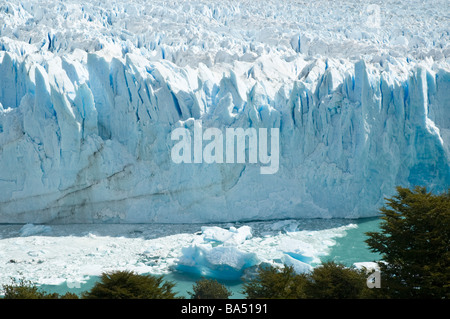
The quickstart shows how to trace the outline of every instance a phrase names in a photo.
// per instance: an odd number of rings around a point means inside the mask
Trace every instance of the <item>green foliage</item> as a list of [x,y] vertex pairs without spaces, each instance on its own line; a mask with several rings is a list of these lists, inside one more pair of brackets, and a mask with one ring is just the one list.
[[345,267],[344,265],[333,262],[327,262],[316,268],[315,267],[312,273],[308,275],[308,279],[304,287],[305,294],[307,298],[318,299],[356,299],[368,297],[369,293],[366,281],[368,276],[365,272],[350,268]]
[[344,265],[333,262],[326,262],[309,273],[305,274],[296,274],[291,266],[286,266],[282,269],[271,266],[258,269],[258,274],[254,280],[244,283],[244,292],[248,299],[259,299],[263,298],[278,299],[349,299],[370,298],[371,294],[370,290],[366,284],[368,274],[359,270],[345,267]]
[[30,282],[23,279],[19,279],[18,281],[14,280],[10,285],[3,285],[4,299],[42,299],[43,293],[39,291],[37,287]]
[[171,290],[175,285],[171,282],[165,281],[160,277],[148,275],[139,275],[129,271],[115,271],[107,273],[103,273],[100,282],[97,282],[91,290],[83,294],[83,298],[90,299],[174,299],[176,294]]
[[[92,289],[82,295],[82,298],[91,299],[172,299],[176,298],[172,290],[174,284],[170,282],[165,282],[162,278],[146,275],[138,275],[132,272],[126,271],[114,271],[116,272],[104,273],[102,274],[100,282],[96,283]],[[79,299],[78,295],[69,292],[63,295],[55,293],[46,293],[41,291],[32,283],[23,279],[18,280],[13,280],[12,284],[8,285],[3,285],[4,299]]]
[[306,282],[306,275],[300,274],[296,274],[292,267],[285,266],[282,270],[272,266],[266,267],[259,267],[256,278],[248,282],[244,283],[243,293],[246,294],[248,299],[260,299],[264,298],[275,299],[297,299],[307,297],[304,293],[303,288]]
[[77,294],[68,292],[68,293],[65,294],[61,296],[59,296],[59,299],[79,299],[78,295]]
[[67,293],[61,296],[56,293],[47,293],[40,291],[32,282],[22,279],[17,280],[12,280],[12,283],[9,285],[3,285],[4,299],[78,299],[78,295],[71,293]]
[[227,289],[223,284],[221,284],[215,280],[211,279],[202,278],[201,280],[197,281],[193,287],[193,292],[188,292],[192,299],[228,299],[233,293]]
[[365,241],[373,252],[381,253],[383,262],[379,263],[381,274],[381,289],[376,290],[384,298],[450,298],[450,190],[440,195],[434,195],[421,186],[412,190],[405,188],[397,187],[397,195],[387,199],[387,207],[381,208],[382,220],[380,227],[381,232],[368,232],[369,239]]

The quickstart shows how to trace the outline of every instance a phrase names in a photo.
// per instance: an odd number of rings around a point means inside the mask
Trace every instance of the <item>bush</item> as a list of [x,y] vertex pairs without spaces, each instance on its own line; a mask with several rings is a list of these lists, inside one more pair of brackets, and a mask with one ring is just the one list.
[[12,283],[9,285],[3,285],[4,299],[78,299],[78,295],[71,293],[67,293],[61,296],[56,293],[47,293],[40,291],[34,284],[29,281],[22,279],[17,280],[12,280]]
[[285,266],[282,270],[272,266],[259,268],[256,278],[244,284],[244,289],[243,293],[246,294],[248,299],[263,299],[267,298],[272,299],[348,299],[369,298],[371,295],[370,289],[367,288],[366,281],[368,276],[365,272],[350,268],[348,268],[341,264],[337,264],[333,262],[327,262],[306,274],[296,274],[291,266]]
[[215,280],[202,278],[201,280],[197,281],[193,287],[193,292],[188,292],[192,299],[228,299],[233,293],[227,289],[223,284],[221,284]]
[[43,293],[39,291],[37,287],[30,282],[23,279],[17,280],[12,280],[13,282],[9,285],[3,285],[4,299],[43,299]]
[[278,299],[297,299],[306,297],[303,288],[306,282],[306,275],[300,274],[296,274],[292,266],[286,266],[281,270],[273,266],[261,267],[258,268],[258,273],[255,279],[248,282],[244,283],[243,293],[246,294],[248,299],[259,299],[263,298]]
[[376,289],[378,294],[385,298],[450,298],[450,190],[440,195],[433,195],[423,187],[417,187],[412,190],[405,188],[397,187],[397,195],[387,199],[387,207],[381,208],[382,220],[380,227],[381,232],[369,232],[367,242],[371,250],[381,254],[383,262],[379,263],[381,275],[381,289]]
[[171,282],[165,281],[160,277],[148,275],[139,275],[129,271],[115,271],[107,273],[102,273],[100,282],[97,282],[91,290],[83,294],[83,298],[88,299],[174,299],[176,294],[171,290],[175,285]]
[[316,268],[315,267],[312,273],[308,275],[308,279],[304,287],[305,294],[307,298],[318,299],[357,299],[369,296],[369,291],[366,282],[368,276],[365,272],[350,268],[345,267],[344,265],[333,262],[327,262]]
[[69,292],[61,296],[59,296],[59,299],[79,299],[78,295],[73,293],[71,293]]

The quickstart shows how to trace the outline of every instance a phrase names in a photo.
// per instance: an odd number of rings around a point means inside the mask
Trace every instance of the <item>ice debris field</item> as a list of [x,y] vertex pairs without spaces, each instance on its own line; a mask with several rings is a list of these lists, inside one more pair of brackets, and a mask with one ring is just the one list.
[[216,278],[220,280],[240,280],[252,275],[256,266],[262,263],[276,266],[291,265],[299,273],[308,272],[324,258],[328,255],[338,239],[345,236],[349,230],[356,229],[357,225],[349,221],[331,219],[326,222],[315,220],[288,220],[273,222],[255,222],[242,225],[223,224],[219,226],[179,225],[135,225],[130,224],[114,225],[32,225],[0,225],[0,285],[11,283],[11,278],[25,278],[40,285],[65,285],[69,288],[76,287],[103,272],[117,270],[130,270],[140,273],[147,273],[162,275],[174,272]]
[[[105,270],[125,268],[141,272],[162,273],[173,270],[199,273],[226,279],[241,277],[260,262],[292,264],[299,272],[306,271],[327,254],[337,238],[357,227],[350,222],[334,225],[335,218],[358,218],[375,216],[385,197],[393,194],[396,186],[424,185],[437,192],[450,186],[450,86],[449,1],[276,1],[193,1],[3,0],[0,4],[0,225],[0,243],[0,284],[24,274],[32,281],[49,284],[82,281]],[[182,127],[191,130],[198,119],[208,128],[278,128],[280,133],[279,169],[276,174],[260,175],[259,167],[249,163],[227,164],[175,164],[170,157],[172,129]],[[294,219],[310,223],[316,218],[323,218],[321,227],[304,228],[300,222],[271,220]],[[248,222],[239,226],[210,224]]]

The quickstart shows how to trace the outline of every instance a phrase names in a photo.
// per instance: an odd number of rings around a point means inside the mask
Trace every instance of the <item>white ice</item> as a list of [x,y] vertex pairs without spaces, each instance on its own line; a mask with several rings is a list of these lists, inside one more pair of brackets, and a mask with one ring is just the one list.
[[[449,10],[448,1],[386,1],[371,4],[365,1],[138,1],[128,0],[117,2],[74,0],[63,1],[5,0],[0,5],[0,223],[202,223],[297,218],[364,217],[376,215],[385,198],[395,193],[395,186],[427,185],[433,191],[446,190],[450,184],[450,125]],[[280,160],[278,173],[262,176],[256,164],[174,164],[170,157],[172,129],[182,126],[190,129],[194,119],[201,119],[205,127],[280,128]]]

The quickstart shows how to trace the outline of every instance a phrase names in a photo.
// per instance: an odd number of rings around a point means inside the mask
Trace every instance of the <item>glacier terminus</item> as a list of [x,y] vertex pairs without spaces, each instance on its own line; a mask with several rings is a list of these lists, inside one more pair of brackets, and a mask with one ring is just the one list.
[[[374,7],[363,1],[326,2],[322,1],[132,1],[109,2],[73,0],[63,1],[27,1],[5,0],[0,5],[0,223],[198,223],[301,218],[355,218],[376,216],[386,197],[393,195],[396,186],[426,186],[433,191],[447,190],[450,185],[450,57],[448,7],[447,1],[409,2],[386,1]],[[193,134],[197,122],[225,133],[227,129],[266,129],[269,142],[271,128],[279,132],[279,147],[276,160],[268,145],[265,156],[266,164],[244,161],[223,164],[208,162],[175,163],[170,152],[179,141],[170,138],[176,128]],[[274,174],[261,174],[260,169],[268,163],[270,153],[278,165]],[[245,153],[252,153],[250,144],[246,143]]]

